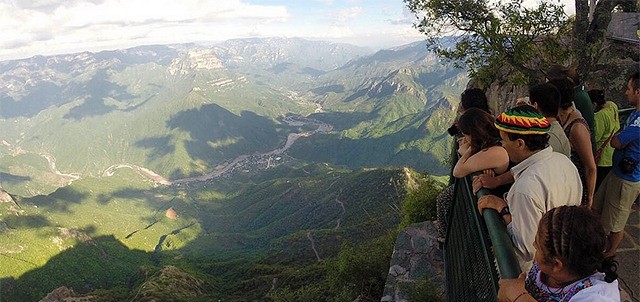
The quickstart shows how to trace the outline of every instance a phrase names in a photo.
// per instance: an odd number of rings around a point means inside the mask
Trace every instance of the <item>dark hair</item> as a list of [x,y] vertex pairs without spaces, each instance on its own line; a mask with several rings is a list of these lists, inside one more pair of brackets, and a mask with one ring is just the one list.
[[567,77],[571,82],[572,80],[573,85],[576,86],[580,84],[580,78],[576,68],[570,67],[571,68],[567,68]]
[[471,108],[478,108],[483,110],[489,113],[491,113],[488,106],[488,101],[485,94],[481,89],[477,88],[471,88],[465,90],[461,95],[461,105],[463,109],[467,110]]
[[[549,81],[559,79],[568,79],[569,77],[569,73],[568,68],[561,65],[555,64],[550,66],[546,74],[546,76]],[[570,80],[573,81],[573,79]]]
[[471,146],[474,153],[486,148],[493,146],[500,145],[500,137],[499,130],[494,125],[494,119],[492,115],[478,108],[470,108],[463,113],[458,122],[458,126],[463,134],[467,134],[471,136]]
[[548,82],[556,87],[560,93],[560,107],[563,109],[567,109],[571,107],[573,102],[574,94],[573,84],[567,79],[553,79]]
[[547,83],[543,83],[534,86],[529,89],[530,102],[538,104],[539,111],[546,117],[556,117],[558,114],[560,103],[561,96],[559,91],[553,84]]
[[627,82],[631,81],[632,87],[635,90],[633,91],[640,89],[640,72],[635,72],[629,77]]
[[603,105],[606,103],[605,98],[605,94],[604,90],[598,89],[593,89],[588,91],[588,94],[592,102],[597,104],[598,105],[602,106]]
[[606,243],[606,234],[598,216],[587,207],[575,206],[563,206],[552,209],[544,214],[540,221],[539,230],[546,231],[546,241],[537,244],[545,249],[545,262],[550,262],[555,258],[560,258],[569,270],[580,277],[585,277],[593,274],[596,270],[606,274],[605,281],[610,283],[617,279],[617,262],[613,261],[613,257],[605,259],[604,254]]
[[508,137],[512,141],[519,139],[522,139],[527,147],[531,151],[536,151],[544,149],[548,146],[549,136],[547,133],[541,134],[526,134],[528,135],[513,133],[506,132]]

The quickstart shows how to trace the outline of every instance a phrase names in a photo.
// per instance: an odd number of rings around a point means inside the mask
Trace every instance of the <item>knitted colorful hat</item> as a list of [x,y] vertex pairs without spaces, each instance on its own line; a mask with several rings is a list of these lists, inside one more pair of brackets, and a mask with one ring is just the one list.
[[550,123],[542,114],[533,107],[529,105],[522,105],[505,111],[497,117],[494,124],[497,129],[510,133],[522,134],[526,135],[533,134],[543,134],[548,132],[550,128]]

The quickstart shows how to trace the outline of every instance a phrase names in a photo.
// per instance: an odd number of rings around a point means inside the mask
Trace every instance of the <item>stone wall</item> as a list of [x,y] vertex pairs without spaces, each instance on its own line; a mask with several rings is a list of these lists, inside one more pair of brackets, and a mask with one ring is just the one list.
[[429,221],[410,225],[398,234],[390,263],[390,267],[381,301],[388,302],[410,302],[407,290],[409,286],[419,286],[427,280],[434,284],[437,292],[442,297],[444,290],[444,268],[443,251],[439,249],[436,237],[437,232],[434,222]]

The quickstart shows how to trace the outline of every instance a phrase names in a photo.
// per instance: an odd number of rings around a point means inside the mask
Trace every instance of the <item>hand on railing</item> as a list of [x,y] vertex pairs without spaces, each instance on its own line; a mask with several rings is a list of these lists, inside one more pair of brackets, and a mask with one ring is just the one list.
[[486,173],[475,176],[473,178],[472,186],[474,194],[478,194],[477,193],[481,188],[494,189],[502,185],[505,185],[514,182],[513,173],[509,170],[504,173],[496,176],[495,177],[495,173],[491,173],[487,174]]
[[474,194],[477,194],[478,191],[483,188],[494,189],[498,187],[499,185],[497,177],[493,175],[487,174],[482,174],[473,177],[473,181],[472,185]]
[[519,302],[534,301],[530,294],[526,291],[525,286],[525,273],[521,273],[519,277],[515,279],[502,279],[499,281],[498,302]]
[[[496,210],[499,214],[506,206],[507,208],[507,203],[503,199],[498,197],[494,195],[485,195],[480,197],[477,204],[480,214],[483,214],[483,210],[488,208]],[[507,214],[502,217],[507,225],[511,222],[511,214]]]

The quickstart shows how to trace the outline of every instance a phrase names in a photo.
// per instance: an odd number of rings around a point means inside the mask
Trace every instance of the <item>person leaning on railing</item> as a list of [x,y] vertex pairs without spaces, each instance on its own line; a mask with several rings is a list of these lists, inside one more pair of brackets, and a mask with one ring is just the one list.
[[[458,126],[462,135],[458,140],[458,152],[460,156],[453,169],[452,175],[457,178],[462,178],[472,173],[487,170],[499,175],[507,171],[509,166],[509,157],[505,149],[500,146],[500,138],[498,130],[493,126],[494,120],[493,116],[483,110],[476,108],[468,108],[460,118],[458,122]],[[451,207],[453,202],[453,194],[440,194],[436,200],[438,236],[438,241],[444,243],[448,224],[447,219]]]
[[[484,208],[493,208],[501,214],[507,226],[507,230],[510,236],[522,271],[528,271],[535,252],[533,244],[537,223],[544,213],[553,208],[563,205],[576,205],[580,203],[582,187],[577,170],[570,160],[566,156],[553,151],[548,145],[550,123],[534,108],[528,105],[524,105],[507,110],[497,117],[495,125],[500,131],[503,146],[506,150],[512,162],[517,163],[511,170],[514,178],[514,182],[505,197],[490,195],[481,196],[478,201],[478,210],[482,213]],[[482,186],[483,179],[479,177],[474,179],[474,188]]]
[[576,206],[563,206],[552,209],[543,215],[538,225],[534,243],[536,250],[533,266],[527,274],[523,273],[518,279],[504,279],[499,281],[498,298],[500,302],[557,301],[573,302],[590,301],[619,302],[620,298],[617,277],[615,271],[617,263],[611,258],[605,258],[604,251],[606,243],[605,231],[597,216],[589,208]]
[[[499,137],[495,129],[491,130],[481,126],[482,122],[473,124],[472,120],[476,117],[490,117],[491,121],[488,126],[492,127],[493,117],[488,107],[488,102],[485,94],[481,89],[475,88],[471,88],[464,90],[460,97],[460,103],[459,114],[453,124],[447,131],[452,136],[458,140],[456,144],[460,148],[459,142],[464,141],[465,133],[475,136],[473,147],[469,151],[477,152],[482,149],[488,148],[490,144],[494,144],[499,145]],[[454,186],[452,182],[436,197],[437,231],[437,239],[440,244],[444,244],[447,227],[447,217],[454,198]],[[469,164],[476,162],[476,158],[483,158],[483,156],[477,156],[468,164],[462,165],[471,156],[467,156],[462,162],[456,162],[452,168],[451,174],[455,177],[463,177],[473,172],[483,170],[476,170],[469,172],[465,172],[463,176],[455,176],[461,174],[460,168],[469,166]],[[472,109],[472,114],[467,115],[463,122],[466,132],[460,129],[460,120],[467,111]],[[501,163],[488,165],[486,169],[492,169]],[[480,115],[479,111],[486,112]],[[467,144],[464,149],[469,149]],[[457,158],[457,156],[452,156],[452,158]],[[496,153],[492,150],[491,154]],[[464,156],[461,152],[459,155]],[[478,127],[477,129],[471,129]]]

